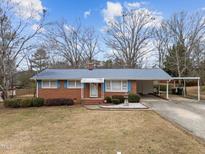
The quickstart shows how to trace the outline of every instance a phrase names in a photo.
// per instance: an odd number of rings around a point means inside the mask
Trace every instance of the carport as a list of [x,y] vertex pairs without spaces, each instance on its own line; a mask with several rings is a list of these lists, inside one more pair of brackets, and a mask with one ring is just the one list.
[[148,94],[153,94],[154,92],[154,82],[157,82],[158,88],[158,93],[159,91],[158,95],[160,95],[160,83],[162,82],[166,83],[166,99],[169,99],[169,83],[172,79],[171,77],[169,78],[153,78],[150,80],[146,79],[142,80],[137,80],[138,93],[145,95]]
[[[183,82],[183,89],[184,93],[183,94],[185,98],[186,94],[185,90],[186,86],[186,81],[191,80],[197,80],[197,100],[200,101],[200,77],[173,77],[168,80],[151,80],[153,81],[157,81],[158,83],[158,92],[159,92],[158,94],[159,96],[162,91],[160,91],[160,82],[166,82],[165,98],[168,99],[169,99],[169,91],[170,81],[173,81],[174,87],[175,89],[176,87],[176,81],[179,80],[177,81],[182,80]],[[138,82],[138,86],[141,87],[141,85],[145,84],[144,85],[143,87],[147,87],[149,91],[150,90],[153,89],[153,83],[150,82],[150,80],[146,80]],[[140,92],[140,89],[137,90]]]
[[197,100],[200,101],[200,77],[172,77],[172,79],[174,82],[174,88],[176,86],[175,81],[178,80],[182,80],[183,82],[184,97],[185,95],[186,97],[185,87],[186,89],[186,81],[189,80],[197,80]]

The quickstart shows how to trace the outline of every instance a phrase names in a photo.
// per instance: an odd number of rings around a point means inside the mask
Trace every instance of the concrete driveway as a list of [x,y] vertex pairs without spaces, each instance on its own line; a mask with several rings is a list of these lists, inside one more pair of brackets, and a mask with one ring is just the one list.
[[205,102],[198,102],[194,100],[190,99],[183,98],[179,99],[174,98],[168,101],[155,97],[147,97],[142,99],[142,102],[149,107],[157,112],[162,116],[180,125],[184,128],[190,131],[195,135],[205,140]]

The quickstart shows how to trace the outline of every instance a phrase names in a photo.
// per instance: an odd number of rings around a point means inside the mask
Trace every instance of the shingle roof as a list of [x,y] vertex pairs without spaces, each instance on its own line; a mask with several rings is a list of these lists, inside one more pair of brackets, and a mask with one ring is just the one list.
[[171,78],[171,76],[161,69],[95,69],[91,70],[85,69],[47,69],[39,73],[31,78],[31,79],[40,80],[48,79],[52,80],[56,79],[61,80],[74,79],[91,78],[95,78],[114,79],[118,79],[143,80],[170,80]]

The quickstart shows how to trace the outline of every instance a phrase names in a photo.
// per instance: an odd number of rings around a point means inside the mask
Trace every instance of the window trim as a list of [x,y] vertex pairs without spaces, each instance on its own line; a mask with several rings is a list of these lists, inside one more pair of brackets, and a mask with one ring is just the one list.
[[[105,92],[128,92],[128,80],[109,80],[104,81],[106,82],[105,84],[106,84]],[[112,86],[112,82],[115,81],[120,81],[121,86],[121,90],[113,90]],[[123,90],[123,82],[126,81],[127,85],[127,89],[125,90]],[[110,82],[110,89],[107,89],[107,83],[108,82]]]
[[[80,80],[67,80],[67,88],[70,89],[81,89],[82,88],[82,84],[81,84]],[[75,85],[76,86],[70,87],[69,88],[69,83],[70,81],[75,82]],[[76,85],[77,82],[80,82],[80,87],[77,87],[77,83]]]
[[[57,89],[58,87],[58,85],[57,80],[42,80],[42,87],[41,85],[42,89]],[[55,82],[54,81],[56,82],[56,86],[55,87],[51,87],[51,82]],[[45,82],[48,82],[49,84],[47,88],[47,86],[45,87],[43,83]]]

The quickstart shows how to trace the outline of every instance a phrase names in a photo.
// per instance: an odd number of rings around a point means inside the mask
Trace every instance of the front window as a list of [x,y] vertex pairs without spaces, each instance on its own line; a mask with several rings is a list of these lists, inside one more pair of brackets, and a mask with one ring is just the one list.
[[68,88],[75,88],[75,81],[68,81]]
[[111,90],[111,81],[106,81],[106,90]]
[[122,90],[125,90],[125,92],[128,88],[128,82],[126,81],[122,81]]
[[81,88],[81,84],[80,81],[76,81],[76,88]]
[[112,81],[112,91],[121,91],[121,81]]
[[127,92],[128,90],[128,81],[126,80],[109,80],[111,81],[106,81],[106,91],[111,92]]
[[81,85],[80,81],[73,80],[69,80],[68,83],[67,87],[70,88],[81,88]]
[[42,81],[42,88],[57,88],[57,81]]
[[57,82],[55,81],[50,81],[50,88],[57,88]]

